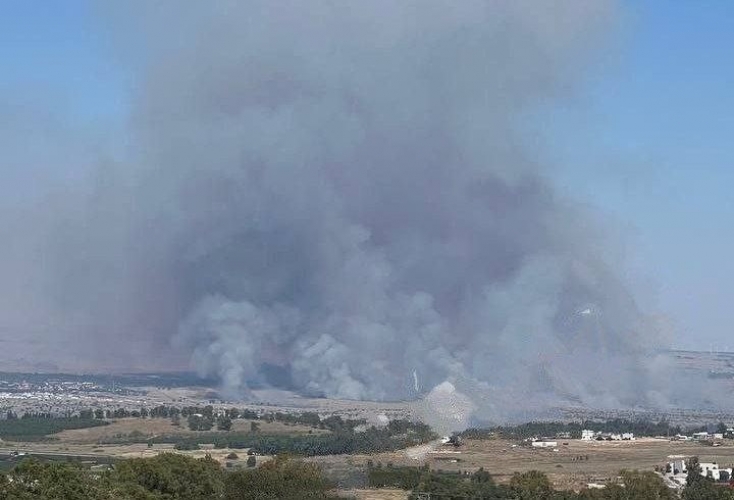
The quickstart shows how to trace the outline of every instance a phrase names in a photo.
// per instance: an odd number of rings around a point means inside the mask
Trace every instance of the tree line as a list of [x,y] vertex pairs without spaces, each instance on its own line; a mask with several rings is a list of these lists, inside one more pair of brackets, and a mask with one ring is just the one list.
[[[550,437],[565,433],[571,438],[577,439],[581,437],[581,431],[586,429],[598,432],[620,434],[624,432],[631,432],[638,436],[673,436],[684,431],[680,425],[673,425],[665,419],[656,422],[643,419],[638,420],[618,419],[605,420],[607,421],[585,420],[578,422],[538,421],[509,426],[499,426],[484,428],[471,428],[464,431],[460,434],[463,438],[478,439],[486,439],[497,436],[509,439],[522,439],[546,436]],[[697,427],[685,430],[690,431],[706,430],[706,425],[701,428]]]
[[[260,426],[259,421],[270,422],[279,422],[289,425],[300,425],[336,433],[351,433],[360,426],[366,426],[365,419],[345,419],[337,415],[322,417],[314,412],[291,413],[271,412],[261,414],[249,409],[231,408],[217,411],[212,405],[179,407],[160,405],[152,408],[142,408],[135,410],[122,407],[114,409],[85,408],[73,414],[70,410],[62,415],[50,413],[24,413],[19,417],[11,408],[4,413],[5,419],[0,418],[0,438],[31,441],[42,439],[46,436],[67,429],[74,429],[107,425],[109,420],[124,418],[170,418],[174,426],[180,426],[183,419],[190,430],[202,432],[217,431],[231,431],[234,419],[246,419],[251,420],[250,432],[257,432]],[[132,436],[119,436],[111,438],[111,442],[140,442],[143,434]],[[414,429],[424,433],[430,430],[421,428],[422,424],[412,424]],[[407,425],[394,420],[390,425]]]
[[227,472],[214,460],[209,457],[198,459],[171,453],[150,458],[125,460],[118,463],[113,470],[102,472],[94,472],[66,462],[43,463],[33,459],[22,462],[6,474],[0,475],[0,499],[6,500],[252,500],[336,499],[332,484],[323,477],[319,468],[314,465],[281,458],[265,463],[259,468]]
[[322,421],[325,428],[332,431],[328,433],[296,435],[280,434],[266,434],[259,431],[217,433],[219,432],[205,432],[184,436],[177,434],[161,435],[150,437],[138,432],[126,436],[106,437],[99,440],[98,444],[118,444],[133,443],[174,444],[178,449],[185,450],[198,449],[201,444],[214,444],[215,448],[250,449],[259,455],[276,455],[284,453],[301,456],[311,456],[392,451],[430,441],[437,437],[428,426],[422,423],[405,420],[394,420],[384,427],[361,428],[353,425],[354,421],[344,420],[338,416],[332,416]]
[[76,429],[107,425],[108,422],[78,416],[70,417],[59,417],[53,418],[47,414],[31,414],[27,413],[19,418],[9,412],[5,419],[0,420],[0,438],[4,440],[15,441],[35,441],[43,439],[47,436],[53,434],[69,429]]
[[[369,486],[374,488],[393,487],[411,492],[409,498],[413,500],[424,498],[442,499],[543,500],[678,500],[734,500],[734,490],[727,484],[716,483],[711,479],[695,473],[689,474],[687,483],[680,495],[666,486],[661,476],[651,471],[621,470],[619,482],[610,482],[602,489],[585,489],[578,492],[555,489],[546,475],[538,471],[515,473],[508,484],[497,484],[490,473],[481,468],[473,473],[449,472],[431,470],[427,467],[397,467],[369,466],[368,473]],[[694,471],[699,470],[698,461],[695,457],[689,461],[688,469]]]
[[[315,464],[302,462],[281,456],[256,468],[227,471],[209,456],[199,459],[177,454],[164,453],[152,458],[120,460],[113,469],[101,472],[89,470],[70,462],[41,462],[35,459],[25,460],[5,474],[0,474],[0,500],[269,500],[338,499],[333,485]],[[427,467],[384,467],[377,465],[368,468],[369,485],[374,488],[395,487],[409,491],[409,498],[498,500],[675,500],[679,496],[664,484],[662,478],[651,471],[642,472],[627,470],[620,471],[620,481],[608,483],[604,489],[588,489],[578,492],[555,489],[546,475],[537,471],[514,474],[507,484],[497,484],[490,473],[482,469],[469,473],[454,473],[431,470]],[[698,474],[690,474],[680,497],[684,500],[734,500],[734,491]],[[698,461],[694,457],[688,464],[689,470],[698,470]]]

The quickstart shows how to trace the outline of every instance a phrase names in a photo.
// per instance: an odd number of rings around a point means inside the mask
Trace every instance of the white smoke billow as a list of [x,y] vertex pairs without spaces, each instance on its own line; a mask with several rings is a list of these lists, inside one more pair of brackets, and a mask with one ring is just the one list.
[[115,16],[123,36],[146,48],[144,61],[131,57],[140,77],[134,98],[126,166],[102,167],[91,195],[53,204],[54,212],[67,215],[46,223],[52,237],[41,238],[46,257],[41,289],[58,313],[98,351],[114,345],[117,358],[131,345],[141,345],[129,358],[163,352],[171,342],[204,374],[217,376],[231,393],[245,394],[253,384],[275,384],[306,393],[358,399],[416,398],[418,388],[445,393],[447,379],[472,400],[484,418],[504,419],[546,407],[561,399],[607,405],[642,404],[661,390],[641,361],[656,340],[606,258],[605,240],[590,214],[554,192],[551,170],[539,165],[542,152],[526,137],[528,116],[555,98],[569,94],[616,10],[612,2],[565,1],[548,3],[524,1],[288,2],[252,1],[129,3]]
[[445,381],[434,388],[416,405],[419,415],[428,422],[435,431],[443,435],[447,435],[456,430],[463,430],[470,425],[472,416],[477,407],[470,397],[457,391],[452,383]]

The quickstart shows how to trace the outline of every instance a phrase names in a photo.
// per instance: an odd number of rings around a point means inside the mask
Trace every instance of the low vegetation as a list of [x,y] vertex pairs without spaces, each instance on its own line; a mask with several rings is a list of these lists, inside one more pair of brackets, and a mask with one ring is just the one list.
[[263,434],[258,431],[250,432],[204,432],[186,435],[174,434],[149,437],[141,433],[134,433],[100,439],[98,444],[121,444],[132,443],[175,444],[177,449],[195,449],[202,444],[214,444],[215,448],[251,449],[258,454],[267,455],[276,455],[286,453],[293,455],[304,456],[331,455],[391,451],[427,442],[437,437],[425,424],[399,420],[393,421],[386,427],[361,429],[349,426],[339,417],[331,417],[330,424],[334,431],[322,434],[293,435],[283,434]]
[[[587,420],[579,422],[531,422],[513,426],[500,426],[488,428],[470,428],[461,433],[461,437],[473,439],[486,439],[496,436],[511,439],[522,439],[543,436],[555,436],[566,432],[570,438],[580,438],[582,429],[587,429],[607,433],[616,433],[631,432],[638,436],[674,436],[683,432],[681,426],[674,426],[665,420],[654,422],[647,420],[612,419],[605,421],[599,421]],[[696,428],[687,431],[700,430]]]
[[175,454],[161,454],[154,458],[125,460],[118,463],[114,470],[96,473],[66,462],[44,463],[33,460],[24,461],[5,475],[0,475],[0,499],[25,500],[221,500],[277,500],[326,499],[338,498],[332,492],[332,486],[321,474],[320,470],[314,465],[283,459],[273,460],[258,468],[245,469],[227,473],[212,458],[197,459]]
[[[25,460],[5,474],[0,474],[0,499],[17,500],[231,500],[266,500],[339,499],[333,485],[322,474],[318,466],[281,455],[256,467],[256,456],[248,456],[247,468],[225,469],[209,456],[199,459],[180,454],[164,453],[152,458],[120,460],[109,470],[90,470],[71,462],[41,462],[35,459]],[[472,473],[435,471],[426,467],[405,467],[370,463],[367,470],[369,486],[373,488],[398,488],[406,491],[410,500],[424,498],[494,500],[672,500],[734,500],[734,490],[698,474],[690,474],[688,482],[679,495],[665,485],[661,477],[653,472],[622,470],[618,480],[606,484],[604,489],[586,489],[579,492],[556,490],[547,476],[538,470],[514,474],[507,484],[498,484],[487,470],[480,469]],[[697,470],[694,458],[688,465],[690,470]]]
[[[470,474],[454,473],[429,470],[427,467],[392,467],[372,466],[368,472],[369,483],[371,487],[385,487],[400,488],[411,492],[409,499],[430,498],[453,499],[578,500],[674,500],[680,497],[666,486],[661,477],[651,471],[643,472],[626,470],[620,471],[620,481],[608,484],[602,489],[586,489],[579,492],[555,490],[547,476],[541,472],[533,471],[515,474],[508,484],[497,484],[489,473],[482,469]],[[693,474],[682,493],[683,500],[734,500],[734,490],[726,486],[718,485],[711,480],[699,475]]]
[[[33,459],[25,460],[6,474],[0,474],[0,498],[18,500],[220,500],[266,500],[339,499],[331,484],[316,465],[279,457],[256,468],[226,471],[210,457],[195,459],[187,456],[165,453],[153,458],[122,460],[111,470],[96,472],[68,462],[43,463]],[[557,491],[544,473],[533,471],[514,475],[508,484],[497,484],[489,473],[482,469],[470,474],[431,471],[427,468],[378,466],[368,469],[370,486],[400,488],[410,492],[409,498],[551,500],[675,500],[678,496],[665,486],[661,478],[652,472],[620,471],[620,483],[610,483],[602,490]],[[717,485],[703,476],[693,475],[682,493],[683,500],[734,500],[734,490]]]
[[[665,484],[661,476],[652,471],[620,470],[618,480],[605,484],[602,489],[585,489],[578,492],[556,490],[546,475],[538,471],[515,473],[507,484],[497,484],[489,473],[481,468],[473,473],[449,472],[430,470],[426,467],[373,466],[370,462],[368,472],[369,485],[374,488],[390,487],[410,491],[410,499],[421,498],[547,500],[674,500],[680,498],[684,500],[734,500],[734,489],[727,483],[718,483],[700,474],[689,474],[687,483],[679,494]],[[688,470],[699,470],[698,459],[694,457],[688,461]]]
[[77,416],[71,417],[53,417],[41,414],[37,415],[25,414],[20,418],[9,412],[6,418],[0,421],[0,438],[7,441],[36,441],[44,439],[48,436],[69,429],[79,429],[107,425],[109,422],[97,420],[92,418],[85,418]]

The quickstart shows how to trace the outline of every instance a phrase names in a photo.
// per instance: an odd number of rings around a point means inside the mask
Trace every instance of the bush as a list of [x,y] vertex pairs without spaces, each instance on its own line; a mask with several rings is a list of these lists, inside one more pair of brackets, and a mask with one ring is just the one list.
[[187,441],[182,441],[174,445],[174,449],[182,451],[184,451],[199,450],[200,448],[199,444],[195,442]]
[[[145,459],[132,459],[121,462],[117,467],[113,478],[116,482],[134,486],[143,491],[156,494],[156,498],[165,498],[193,500],[208,500],[221,497],[223,490],[223,481],[224,473],[218,462],[208,457],[201,459],[196,459],[179,454],[163,453],[153,458]],[[140,496],[134,498],[150,498]]]
[[237,471],[227,475],[225,479],[224,500],[290,500],[313,499],[335,499],[340,497],[329,493],[333,486],[323,477],[320,470],[316,465],[283,459],[279,457],[255,469]]
[[231,429],[232,425],[232,421],[229,417],[225,416],[221,416],[219,417],[218,417],[216,422],[217,430],[224,431],[228,431]]
[[190,430],[195,431],[207,431],[211,430],[214,424],[213,419],[197,414],[193,414],[188,417],[188,425]]

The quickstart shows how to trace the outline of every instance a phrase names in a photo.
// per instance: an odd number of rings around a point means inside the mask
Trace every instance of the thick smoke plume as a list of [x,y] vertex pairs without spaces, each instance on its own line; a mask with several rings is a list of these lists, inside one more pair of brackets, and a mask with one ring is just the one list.
[[[8,268],[28,272],[20,294],[38,301],[15,326],[44,331],[40,338],[60,338],[104,362],[175,365],[189,356],[200,373],[217,376],[230,393],[245,394],[253,385],[271,384],[333,397],[383,399],[415,398],[447,380],[474,400],[485,418],[508,418],[551,406],[559,398],[598,405],[634,405],[658,396],[642,360],[656,340],[616,274],[604,234],[591,214],[556,193],[529,124],[536,110],[570,94],[615,14],[614,4],[579,0],[548,3],[524,1],[286,2],[151,2],[126,4],[113,18],[123,29],[121,41],[144,49],[144,57],[126,55],[139,72],[124,163],[100,166],[92,187],[49,195],[43,207],[25,212],[22,222],[5,228],[19,244],[5,253]],[[41,313],[55,328],[36,322]]]

